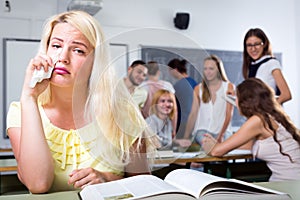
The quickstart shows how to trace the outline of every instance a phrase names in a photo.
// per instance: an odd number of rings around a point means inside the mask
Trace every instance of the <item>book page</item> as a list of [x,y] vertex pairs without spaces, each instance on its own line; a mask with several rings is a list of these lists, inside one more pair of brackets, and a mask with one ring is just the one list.
[[242,193],[247,194],[285,194],[280,192],[279,192],[242,181],[234,179],[228,179],[211,175],[206,173],[200,172],[195,170],[185,169],[179,169],[171,172],[165,177],[165,181],[184,191],[191,194],[197,198],[198,198],[209,193],[212,194],[225,194],[223,193],[240,194]]
[[166,193],[185,193],[177,188],[165,182],[161,179],[152,175],[138,175],[140,176],[135,176],[115,181],[99,184],[92,185],[88,186],[79,193],[83,200],[96,200],[104,199],[102,200],[124,199],[134,199],[146,197]]
[[164,180],[168,183],[187,192],[188,193],[192,194],[195,198],[199,198],[202,190],[209,184],[217,181],[221,181],[225,179],[215,176],[214,176],[194,170],[186,169],[178,169],[171,172],[166,176]]

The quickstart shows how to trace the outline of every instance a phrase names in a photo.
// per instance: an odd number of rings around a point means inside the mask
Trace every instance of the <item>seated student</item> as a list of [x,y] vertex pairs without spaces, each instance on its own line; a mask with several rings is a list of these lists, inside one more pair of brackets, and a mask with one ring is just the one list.
[[[31,193],[44,193],[79,189],[91,184],[101,183],[139,174],[150,174],[147,155],[150,150],[156,151],[156,146],[152,145],[152,138],[145,129],[147,125],[141,114],[137,109],[123,81],[118,82],[113,70],[109,65],[108,47],[100,26],[95,18],[82,11],[69,11],[51,17],[45,25],[39,53],[29,62],[26,72],[20,102],[12,102],[7,115],[7,131],[18,166],[18,177]],[[30,84],[35,70],[42,68],[46,71],[50,70],[50,66],[54,67],[51,77],[32,85]]]
[[148,69],[145,62],[141,60],[134,60],[128,68],[128,72],[127,76],[123,79],[126,86],[134,101],[140,110],[143,108],[147,98],[148,93],[147,90],[141,87],[140,86],[146,78],[147,77]]
[[175,116],[176,113],[174,109],[176,102],[174,93],[170,92],[169,90],[161,89],[157,91],[156,91],[153,96],[152,103],[150,111],[151,115],[147,118],[146,117],[146,121],[154,133],[156,133],[161,143],[161,147],[160,148],[161,150],[166,149],[172,149],[172,147],[173,143],[179,145],[183,147],[187,147],[191,145],[191,141],[190,140],[182,139],[177,139],[173,137],[172,136],[173,129],[172,120]]
[[208,134],[207,133],[202,141],[202,145],[207,154],[214,156],[222,156],[230,151],[239,147],[249,142],[252,143],[252,154],[257,158],[265,161],[272,173],[269,181],[292,180],[300,180],[300,135],[298,130],[276,100],[274,92],[272,89],[259,79],[255,78],[250,78],[245,80],[237,86],[237,105],[241,115],[245,116],[247,120],[238,131],[222,143],[217,142],[215,138]]
[[148,72],[147,77],[148,79],[142,83],[141,82],[140,88],[143,88],[147,90],[148,92],[147,100],[146,101],[143,108],[142,109],[142,113],[145,119],[146,118],[149,116],[150,108],[152,101],[153,95],[157,90],[161,89],[165,89],[170,91],[175,94],[175,90],[173,86],[170,82],[162,80],[160,80],[160,76],[161,72],[159,68],[159,64],[155,61],[149,61],[146,66],[147,66]]
[[[150,113],[150,109],[152,102],[153,95],[157,90],[161,89],[165,89],[170,91],[175,94],[175,90],[173,86],[170,82],[162,80],[160,80],[160,74],[161,72],[159,68],[159,64],[155,61],[149,61],[146,66],[147,66],[148,70],[148,79],[141,84],[139,88],[143,88],[147,90],[148,94],[146,101],[142,109],[142,113],[145,119],[146,118],[148,117]],[[173,131],[172,135],[174,138],[176,134],[177,120],[177,106],[175,103],[174,108],[176,113],[174,114],[174,118],[172,119],[173,127]]]

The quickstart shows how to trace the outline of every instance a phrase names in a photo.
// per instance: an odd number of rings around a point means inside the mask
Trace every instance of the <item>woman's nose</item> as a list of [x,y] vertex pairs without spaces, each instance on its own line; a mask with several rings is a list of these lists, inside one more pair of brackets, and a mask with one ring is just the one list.
[[69,61],[69,56],[68,49],[66,48],[61,48],[58,59],[59,62],[64,63],[68,63]]

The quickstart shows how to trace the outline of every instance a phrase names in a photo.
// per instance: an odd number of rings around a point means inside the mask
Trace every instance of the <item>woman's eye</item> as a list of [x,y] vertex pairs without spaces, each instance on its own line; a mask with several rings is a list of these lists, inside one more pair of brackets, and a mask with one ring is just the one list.
[[79,49],[75,49],[74,51],[79,54],[84,54],[85,52],[83,50]]
[[53,44],[52,47],[57,49],[60,48],[60,45],[56,44]]

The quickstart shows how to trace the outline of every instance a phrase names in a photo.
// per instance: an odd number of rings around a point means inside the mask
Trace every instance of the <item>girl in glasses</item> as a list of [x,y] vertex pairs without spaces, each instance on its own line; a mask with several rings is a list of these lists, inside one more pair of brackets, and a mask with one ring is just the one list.
[[283,75],[281,70],[282,68],[280,63],[273,55],[271,47],[271,43],[266,35],[261,29],[257,28],[249,29],[245,36],[243,44],[244,45],[243,58],[243,65],[242,69],[244,78],[246,79],[251,77],[255,77],[260,79],[273,88],[277,96],[277,101],[281,104],[291,99],[291,93],[287,83]]

